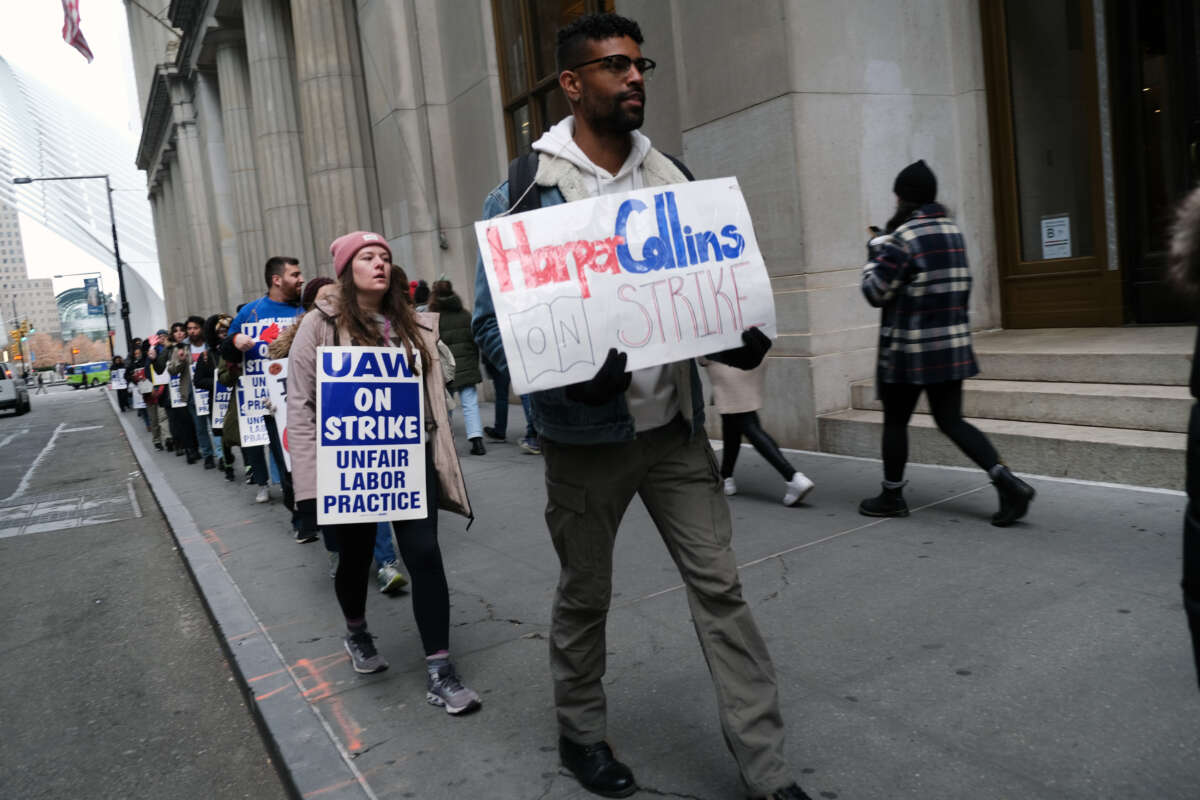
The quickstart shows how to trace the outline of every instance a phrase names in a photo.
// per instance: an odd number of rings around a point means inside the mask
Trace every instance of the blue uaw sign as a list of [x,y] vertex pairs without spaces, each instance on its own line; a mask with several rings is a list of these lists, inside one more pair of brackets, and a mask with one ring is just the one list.
[[432,511],[427,507],[424,438],[424,400],[419,368],[419,354],[413,353],[414,364],[409,363],[404,351],[396,348],[322,347],[317,350],[317,508],[319,524],[361,523],[424,518]]

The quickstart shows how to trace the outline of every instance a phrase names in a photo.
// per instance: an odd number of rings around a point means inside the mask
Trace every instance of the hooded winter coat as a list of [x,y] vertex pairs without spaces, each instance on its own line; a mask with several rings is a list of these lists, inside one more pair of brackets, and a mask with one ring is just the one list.
[[[316,498],[316,451],[317,347],[335,345],[335,335],[342,346],[351,344],[350,334],[340,323],[339,297],[320,298],[298,327],[289,352],[288,396],[287,400],[289,445],[291,449],[295,497],[297,501]],[[417,312],[416,317],[425,347],[432,361],[421,369],[424,391],[430,413],[426,423],[426,433],[433,438],[433,466],[439,480],[441,508],[473,518],[464,480],[456,452],[445,399],[445,382],[437,344],[439,335],[438,314]]]
[[449,348],[454,357],[455,365],[454,377],[449,387],[453,391],[478,384],[482,379],[479,361],[479,351],[471,331],[471,314],[464,309],[461,298],[456,294],[436,295],[436,312],[439,316],[440,338]]
[[[1182,585],[1184,605],[1190,628],[1198,682],[1200,682],[1200,402],[1193,404],[1188,425],[1186,465],[1186,487],[1188,502],[1183,529],[1183,570]],[[1169,260],[1170,279],[1179,289],[1192,297],[1200,310],[1200,188],[1196,188],[1181,204],[1173,232]],[[1198,328],[1192,363],[1190,382],[1191,394],[1200,401],[1200,328]]]

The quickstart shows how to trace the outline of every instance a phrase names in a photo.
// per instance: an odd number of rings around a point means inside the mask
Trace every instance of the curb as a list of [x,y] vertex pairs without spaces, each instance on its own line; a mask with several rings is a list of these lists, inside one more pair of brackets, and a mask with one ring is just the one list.
[[[259,727],[269,753],[287,792],[295,798],[318,796],[323,800],[376,800],[376,796],[332,732],[320,709],[308,702],[302,686],[191,515],[165,479],[133,424],[118,410],[114,393],[108,392],[108,400],[153,495],[170,528],[173,537],[213,625],[249,709]],[[253,677],[286,672],[292,679],[286,688],[257,700],[250,682]]]

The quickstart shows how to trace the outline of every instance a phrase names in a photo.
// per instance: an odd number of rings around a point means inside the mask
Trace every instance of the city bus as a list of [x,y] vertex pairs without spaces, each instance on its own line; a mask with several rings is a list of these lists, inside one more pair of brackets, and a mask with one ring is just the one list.
[[107,361],[98,361],[68,366],[66,372],[66,381],[73,389],[84,388],[101,385],[109,382],[110,378],[111,363]]

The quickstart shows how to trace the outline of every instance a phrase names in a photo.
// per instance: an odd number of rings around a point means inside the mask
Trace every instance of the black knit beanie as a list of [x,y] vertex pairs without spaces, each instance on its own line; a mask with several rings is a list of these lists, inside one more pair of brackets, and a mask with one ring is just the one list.
[[928,167],[923,160],[919,160],[904,168],[896,177],[893,188],[894,193],[903,201],[925,204],[935,202],[937,194],[937,181],[935,175]]

